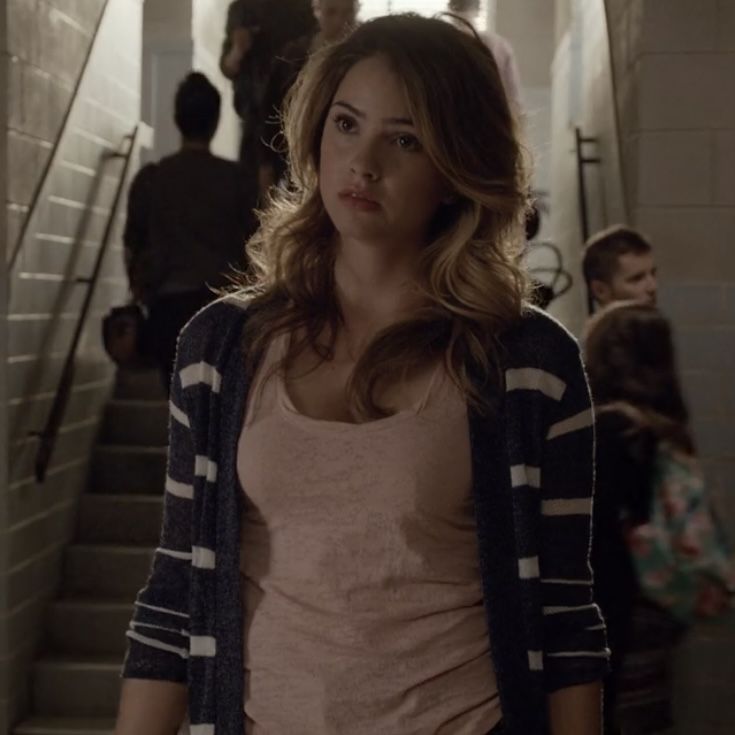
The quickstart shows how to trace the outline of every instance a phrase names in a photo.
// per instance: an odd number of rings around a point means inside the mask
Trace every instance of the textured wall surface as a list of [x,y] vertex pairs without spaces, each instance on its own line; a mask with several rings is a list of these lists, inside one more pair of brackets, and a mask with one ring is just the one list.
[[[682,378],[692,414],[695,432],[717,508],[735,539],[735,445],[731,429],[735,415],[735,394],[732,378],[735,361],[735,91],[735,6],[730,0],[605,0],[568,0],[558,9],[558,43],[552,71],[552,230],[578,285],[551,309],[577,333],[583,327],[585,304],[579,265],[582,245],[572,127],[577,123],[600,143],[588,151],[602,156],[602,167],[587,170],[591,230],[625,219],[643,231],[654,243],[659,267],[660,304],[675,326]],[[677,669],[677,732],[731,733],[735,724],[735,702],[730,695],[735,673],[735,626],[730,623],[699,626],[681,647]],[[607,18],[609,22],[609,44],[605,41]],[[610,88],[609,70],[613,71],[614,87]]]
[[558,28],[559,41],[552,66],[551,167],[551,203],[552,237],[562,250],[566,269],[571,273],[575,286],[569,293],[553,305],[552,312],[576,333],[580,333],[587,317],[586,293],[580,268],[583,240],[580,211],[576,152],[575,127],[579,127],[583,136],[596,139],[594,143],[584,144],[583,151],[585,156],[601,158],[602,164],[586,166],[584,176],[590,233],[624,218],[623,188],[620,167],[608,37],[604,4],[603,0],[574,0],[564,4],[569,13],[558,13],[557,22],[567,24],[566,29]]
[[[7,569],[2,569],[0,608],[3,634],[0,664],[7,675],[0,683],[0,731],[26,707],[28,667],[40,644],[44,606],[57,587],[63,546],[73,530],[76,499],[83,488],[103,405],[109,394],[113,372],[100,343],[100,317],[113,304],[123,303],[126,293],[119,239],[115,232],[78,353],[74,385],[46,482],[41,486],[34,481],[33,467],[38,440],[29,435],[45,425],[84,293],[74,279],[90,274],[120,175],[121,163],[105,156],[123,147],[124,136],[131,132],[139,116],[141,40],[141,0],[109,0],[89,65],[36,211],[9,279],[7,338],[0,347],[7,372],[7,415],[10,453],[9,482],[0,489],[7,518],[0,529],[7,547]],[[7,112],[4,126],[8,142],[8,159],[1,176],[7,180],[6,204],[8,255],[13,252],[21,225],[61,127],[105,0],[8,0],[6,46],[2,61],[7,73]]]
[[[626,194],[631,222],[652,240],[658,259],[661,309],[672,319],[676,332],[679,361],[701,455],[705,462],[712,493],[731,536],[735,539],[735,445],[732,428],[735,417],[735,394],[732,377],[735,366],[735,92],[735,5],[731,0],[607,0],[611,28]],[[676,733],[703,732],[714,735],[734,732],[735,716],[732,683],[735,679],[735,625],[729,624],[701,626],[682,647],[678,669],[679,705]]]

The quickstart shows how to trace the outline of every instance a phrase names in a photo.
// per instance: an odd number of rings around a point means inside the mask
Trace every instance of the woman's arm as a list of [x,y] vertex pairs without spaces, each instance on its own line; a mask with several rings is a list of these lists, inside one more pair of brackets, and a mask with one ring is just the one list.
[[176,735],[186,716],[187,706],[187,689],[185,685],[164,681],[130,679],[123,682],[118,715],[114,735]]
[[192,345],[197,339],[186,328],[180,337],[177,359],[171,385],[167,474],[165,483],[163,520],[160,543],[154,554],[150,576],[135,602],[134,614],[127,632],[128,649],[123,668],[123,685],[116,730],[117,735],[174,735],[186,717],[190,612],[189,608],[192,553],[191,537],[195,465],[194,441],[181,380],[181,368],[191,361]]
[[[594,470],[594,427],[590,394],[577,345],[569,338],[556,345],[548,369],[554,379],[553,403],[547,403],[544,444],[540,475],[541,485],[541,507],[539,557],[543,611],[543,671],[552,714],[556,722],[590,722],[593,729],[600,715],[599,683],[607,672],[609,655],[602,616],[593,599],[592,574],[589,561]],[[566,730],[558,724],[553,733],[599,733],[599,729]]]
[[601,712],[602,692],[601,682],[595,682],[564,688],[552,693],[548,698],[551,735],[600,735],[602,724]]

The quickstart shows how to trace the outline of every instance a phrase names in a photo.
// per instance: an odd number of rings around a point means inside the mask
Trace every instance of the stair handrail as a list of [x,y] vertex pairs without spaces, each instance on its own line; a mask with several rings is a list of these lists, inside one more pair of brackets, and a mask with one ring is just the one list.
[[52,148],[33,192],[27,213],[21,224],[8,265],[8,272],[13,271],[35,213],[47,183],[50,174],[57,159],[59,150],[80,92],[92,56],[97,44],[100,30],[110,4],[110,0],[104,0],[104,5],[101,10],[86,54],[80,71],[74,84],[71,97]]
[[87,289],[54,398],[44,429],[36,434],[39,440],[35,464],[35,474],[37,482],[44,483],[73,384],[75,363],[77,350],[90,308],[96,285],[98,281],[119,208],[120,201],[127,184],[130,166],[138,141],[142,126],[137,123],[131,134],[125,136],[125,140],[129,140],[129,146],[125,152],[117,152],[109,155],[124,160],[120,176],[92,272],[90,276],[77,278],[77,282]]
[[[585,175],[585,166],[590,165],[600,165],[603,160],[598,156],[586,156],[584,150],[585,145],[598,143],[598,138],[584,135],[580,127],[575,127],[575,149],[577,169],[578,189],[578,198],[581,234],[583,244],[590,238],[588,198]],[[589,315],[593,313],[594,306],[594,300],[588,284],[587,287],[586,300]]]

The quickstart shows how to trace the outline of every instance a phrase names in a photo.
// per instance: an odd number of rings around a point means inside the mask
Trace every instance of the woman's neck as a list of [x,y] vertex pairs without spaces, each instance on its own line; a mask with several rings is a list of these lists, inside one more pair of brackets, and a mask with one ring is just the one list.
[[338,298],[346,325],[353,331],[377,331],[407,317],[421,306],[421,298],[415,283],[416,256],[411,254],[389,255],[372,247],[364,246],[338,247],[335,265],[335,280]]

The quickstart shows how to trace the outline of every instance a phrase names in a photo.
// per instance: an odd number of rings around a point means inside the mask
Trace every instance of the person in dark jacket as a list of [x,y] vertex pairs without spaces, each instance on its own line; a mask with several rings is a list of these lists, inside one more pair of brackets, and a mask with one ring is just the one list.
[[235,0],[229,5],[224,39],[220,59],[220,70],[233,84],[235,109],[242,122],[242,134],[239,160],[254,183],[257,178],[259,143],[262,136],[262,127],[266,114],[264,100],[273,65],[287,44],[312,33],[316,27],[316,20],[312,11],[311,0]]
[[245,242],[254,229],[254,216],[249,206],[252,195],[238,164],[213,155],[210,150],[210,144],[218,126],[221,102],[219,93],[202,73],[193,72],[180,83],[175,100],[175,120],[182,137],[181,147],[178,152],[140,170],[130,188],[124,242],[131,289],[136,299],[147,306],[149,313],[145,333],[145,350],[156,360],[167,386],[173,365],[176,341],[179,331],[194,313],[215,297],[213,290],[229,285],[228,273],[246,268]]

